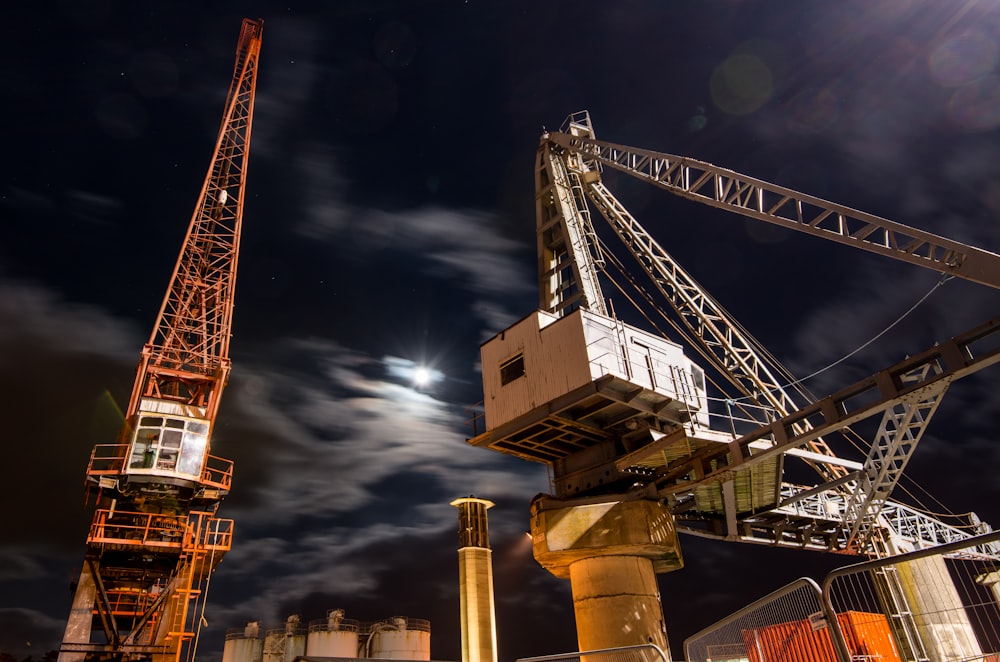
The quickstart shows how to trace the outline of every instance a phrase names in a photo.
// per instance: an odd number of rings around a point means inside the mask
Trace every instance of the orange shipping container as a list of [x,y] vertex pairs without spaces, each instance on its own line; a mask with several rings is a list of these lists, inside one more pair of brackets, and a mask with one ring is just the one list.
[[[808,619],[744,630],[743,637],[750,662],[838,662],[828,627],[814,630]],[[900,658],[884,614],[850,611],[837,615],[851,656],[881,662],[899,662]]]

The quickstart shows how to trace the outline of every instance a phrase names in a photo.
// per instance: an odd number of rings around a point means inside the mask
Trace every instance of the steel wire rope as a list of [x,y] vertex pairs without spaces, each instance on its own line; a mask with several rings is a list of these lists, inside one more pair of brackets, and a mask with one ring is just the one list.
[[[218,534],[219,520],[214,520],[215,528],[209,566],[209,572],[205,582],[204,591],[201,592],[202,604],[194,639],[192,646],[189,650],[188,661],[193,662],[197,649],[200,638],[200,634],[203,624],[207,622],[204,616],[205,610],[207,606],[208,591],[210,586],[212,576],[214,573],[214,559]],[[197,600],[195,606],[197,610]]]
[[[663,319],[687,344],[695,349],[709,364],[716,365],[711,357],[699,343],[695,342],[687,330],[666,315],[660,307],[656,305],[655,299],[650,292],[641,286],[613,253],[609,251],[603,241],[598,238],[607,262],[613,264],[618,273],[625,278],[645,301],[651,309],[656,311]],[[650,324],[661,337],[670,340],[669,336],[635,300],[605,267],[600,270],[608,280],[646,321]],[[706,379],[721,392],[725,393],[726,389],[710,374],[706,374]]]
[[796,386],[831,369],[865,349],[892,329],[906,318],[941,286],[953,278],[953,276],[945,274],[936,282],[934,286],[897,318],[881,331],[858,347],[839,359],[818,370],[783,386],[790,387]]
[[[874,336],[864,343],[841,358],[810,374],[797,380],[790,385],[803,382],[827,371],[857,354],[879,339],[909,316],[939,288],[954,277],[945,273],[931,288],[895,320]],[[927,515],[937,517],[960,518],[973,513],[959,514],[952,512],[939,500],[915,480],[907,474],[902,473],[899,478],[908,482],[946,511],[945,513],[936,512],[925,506],[921,498],[916,495],[905,485],[897,483],[897,487],[917,504],[907,504],[914,509]],[[844,438],[858,451],[867,455],[864,445],[866,441],[862,436],[849,427],[845,427],[842,431]],[[956,525],[956,528],[972,528],[976,525],[971,524]]]
[[[811,374],[798,380],[762,345],[726,312],[727,318],[742,331],[759,352],[767,356],[772,367],[792,380],[786,385],[794,388],[811,403],[817,399],[801,383],[830,369],[866,348],[901,322],[952,276],[944,275],[934,286],[898,318],[878,334],[846,356]],[[707,361],[715,365],[713,358],[699,343],[694,341],[692,335],[677,322],[666,315],[661,306],[656,305],[656,298],[639,283],[599,236],[597,239],[605,258],[642,298],[672,329]],[[936,512],[925,506],[923,500],[901,483],[896,486],[915,502],[907,505],[915,510],[929,516],[959,519],[972,513],[956,514],[910,476],[904,473],[899,477],[917,488],[946,512]],[[662,329],[625,289],[606,267],[599,269],[608,280],[646,321],[663,337],[670,338]],[[850,427],[840,429],[842,436],[853,449],[867,456],[867,441]],[[705,378],[716,388],[725,393],[726,389],[709,375]],[[740,401],[753,400],[749,395],[730,399],[739,407]],[[975,524],[953,525],[957,528],[973,528]],[[713,300],[720,310],[725,312],[721,305]]]

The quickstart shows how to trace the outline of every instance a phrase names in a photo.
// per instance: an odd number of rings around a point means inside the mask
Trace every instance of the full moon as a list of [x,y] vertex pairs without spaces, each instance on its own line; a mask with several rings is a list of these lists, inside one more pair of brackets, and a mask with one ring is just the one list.
[[426,386],[430,380],[430,373],[428,369],[423,367],[419,367],[415,369],[413,376],[414,383],[418,386]]

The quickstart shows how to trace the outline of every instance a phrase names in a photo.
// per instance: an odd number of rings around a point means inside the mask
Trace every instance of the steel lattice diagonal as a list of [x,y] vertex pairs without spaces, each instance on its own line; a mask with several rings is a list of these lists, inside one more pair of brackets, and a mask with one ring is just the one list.
[[942,380],[914,392],[900,402],[894,404],[884,412],[877,436],[865,461],[861,475],[844,512],[844,523],[849,529],[846,544],[863,550],[869,549],[878,516],[901,477],[906,466],[949,385],[951,380]]

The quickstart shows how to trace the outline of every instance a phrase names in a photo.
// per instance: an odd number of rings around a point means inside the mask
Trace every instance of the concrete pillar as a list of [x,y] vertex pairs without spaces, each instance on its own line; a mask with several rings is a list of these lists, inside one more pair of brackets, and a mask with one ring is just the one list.
[[[85,560],[78,582],[63,639],[63,644],[89,644],[91,640],[91,630],[94,617],[93,613],[97,598],[97,586],[90,567],[89,563]],[[86,653],[80,652],[64,652],[60,651],[57,662],[83,662]]]
[[651,559],[635,556],[598,556],[573,562],[569,567],[578,637],[579,650],[584,651],[633,645],[637,643],[652,643],[667,651],[667,641],[656,577]]
[[658,588],[655,575],[681,568],[683,564],[672,517],[664,504],[649,500],[610,500],[606,497],[565,501],[542,495],[532,503],[532,527],[533,549],[536,560],[556,576],[570,579],[574,603],[579,651],[584,651],[654,643],[669,657],[669,649]]
[[487,509],[495,505],[492,501],[471,497],[454,500],[449,504],[459,509],[459,566],[462,654],[462,662],[497,662],[497,643],[491,551],[488,538]]
[[1000,605],[1000,570],[990,572],[980,575],[976,578],[976,582],[990,589],[998,605]]
[[925,651],[931,662],[946,662],[952,660],[977,659],[983,655],[970,621],[942,557],[935,555],[912,560],[895,565]]

